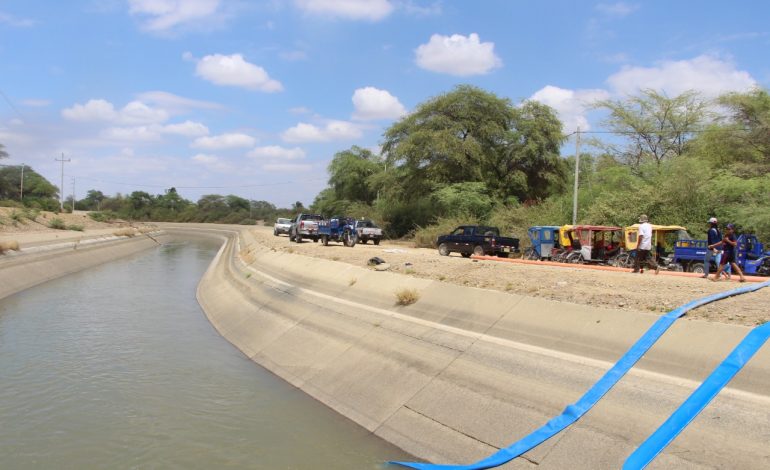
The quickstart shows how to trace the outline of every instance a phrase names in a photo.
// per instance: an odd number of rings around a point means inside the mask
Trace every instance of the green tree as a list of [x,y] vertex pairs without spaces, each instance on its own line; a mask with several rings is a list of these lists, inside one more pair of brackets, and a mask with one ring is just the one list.
[[451,92],[439,96],[419,105],[414,112],[395,123],[384,134],[383,151],[388,163],[388,171],[382,186],[388,189],[391,195],[406,195],[411,198],[421,198],[442,186],[467,182],[480,182],[486,184],[497,198],[504,200],[512,195],[520,200],[537,199],[548,195],[553,183],[563,179],[562,168],[558,161],[559,148],[563,140],[561,124],[550,107],[534,102],[526,102],[520,107],[515,107],[509,100],[469,85],[461,85]]
[[603,124],[617,136],[621,136],[619,140],[593,141],[596,145],[620,161],[626,163],[636,171],[646,162],[651,161],[659,167],[663,162],[684,154],[688,141],[694,136],[693,131],[700,129],[710,115],[707,102],[697,92],[689,91],[670,99],[663,93],[648,89],[635,96],[621,100],[604,100],[597,103],[596,107],[609,111],[609,115]]
[[370,178],[383,168],[383,164],[378,157],[369,150],[354,146],[349,149],[336,153],[328,166],[329,177],[329,184],[333,191],[335,198],[339,200],[358,201],[370,204],[376,199],[376,191],[372,189]]

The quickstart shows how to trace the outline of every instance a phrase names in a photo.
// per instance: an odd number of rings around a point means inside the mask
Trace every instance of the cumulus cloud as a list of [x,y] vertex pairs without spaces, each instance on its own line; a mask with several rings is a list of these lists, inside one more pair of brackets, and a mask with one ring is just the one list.
[[298,147],[288,148],[272,145],[274,146],[264,146],[255,148],[247,154],[249,157],[256,158],[273,159],[288,160],[301,159],[305,157],[305,151]]
[[35,25],[35,21],[30,19],[24,18],[20,18],[10,14],[4,12],[0,12],[0,24],[3,24],[14,27],[30,27]]
[[130,14],[145,18],[143,28],[149,31],[158,32],[164,32],[181,25],[205,21],[210,22],[220,11],[222,0],[128,0]]
[[139,101],[156,105],[171,112],[178,113],[183,113],[193,109],[201,109],[214,110],[221,109],[224,107],[217,103],[206,101],[191,99],[163,91],[150,91],[141,93],[136,96]]
[[161,129],[162,133],[178,135],[189,137],[197,137],[209,135],[209,131],[208,127],[201,123],[188,120],[181,123],[164,125]]
[[605,90],[597,89],[575,90],[566,89],[548,85],[533,94],[529,99],[548,105],[556,110],[564,126],[564,131],[569,132],[577,129],[578,125],[583,132],[591,128],[585,115],[592,104],[599,100],[608,99],[611,95]]
[[255,137],[240,133],[227,133],[221,135],[206,137],[200,137],[194,140],[190,147],[211,150],[217,150],[235,148],[250,147],[254,145],[256,141]]
[[306,123],[299,123],[283,132],[281,136],[284,141],[293,143],[310,142],[326,142],[336,140],[350,140],[360,138],[362,133],[360,128],[351,122],[334,120],[328,122],[322,127]]
[[730,91],[745,91],[755,86],[756,82],[748,72],[736,69],[733,63],[709,55],[702,55],[689,60],[664,61],[653,67],[626,66],[608,78],[607,82],[616,93],[624,95],[635,94],[641,89],[648,89],[661,90],[672,96],[678,95],[688,90],[693,89],[701,92],[707,96],[715,96]]
[[356,89],[352,97],[352,101],[355,109],[353,117],[359,120],[396,119],[406,114],[406,109],[395,96],[391,95],[388,91],[375,88],[374,86]]
[[270,78],[267,72],[261,67],[247,62],[241,54],[224,55],[220,54],[206,56],[199,60],[196,67],[196,75],[217,85],[242,87],[247,89],[268,92],[277,92],[283,89],[282,84],[278,81]]
[[295,0],[296,7],[308,14],[353,20],[379,21],[390,15],[394,9],[394,5],[388,0]]
[[219,172],[227,172],[232,170],[232,166],[216,155],[200,153],[190,158],[192,161],[203,166],[209,170]]
[[428,43],[420,45],[415,51],[415,61],[418,66],[427,70],[459,76],[481,75],[488,73],[495,68],[502,66],[502,61],[494,52],[494,42],[481,42],[477,33],[471,33],[468,37],[457,34],[450,36],[445,36],[437,34],[432,35]]
[[638,9],[640,5],[626,3],[621,1],[622,2],[608,3],[601,3],[597,4],[595,8],[600,12],[608,16],[619,17],[624,17],[629,15]]
[[111,127],[104,130],[101,134],[102,138],[114,141],[129,142],[151,142],[160,140],[160,133],[157,128],[153,128],[149,126],[136,126],[134,127]]
[[122,124],[135,125],[164,122],[169,118],[169,114],[164,110],[150,107],[139,101],[132,101],[118,111],[111,102],[101,99],[92,99],[84,104],[76,104],[69,108],[66,108],[61,111],[62,116],[66,119],[74,121],[87,122],[112,122]]

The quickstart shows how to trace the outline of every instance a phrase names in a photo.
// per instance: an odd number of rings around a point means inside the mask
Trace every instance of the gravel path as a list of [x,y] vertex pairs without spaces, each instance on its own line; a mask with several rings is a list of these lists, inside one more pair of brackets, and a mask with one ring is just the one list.
[[[286,236],[274,237],[271,227],[258,226],[251,229],[259,243],[273,249],[364,266],[371,257],[378,256],[390,264],[390,271],[456,284],[496,290],[574,303],[599,306],[609,308],[664,313],[695,298],[738,287],[738,282],[712,282],[699,278],[598,271],[568,267],[528,265],[491,261],[463,259],[457,253],[444,258],[434,249],[413,248],[409,243],[383,241],[380,246],[358,244],[351,249],[337,243],[326,246],[308,241],[298,244],[290,242]],[[770,287],[754,293],[742,295],[697,309],[689,313],[687,317],[717,322],[754,326],[770,320]]]

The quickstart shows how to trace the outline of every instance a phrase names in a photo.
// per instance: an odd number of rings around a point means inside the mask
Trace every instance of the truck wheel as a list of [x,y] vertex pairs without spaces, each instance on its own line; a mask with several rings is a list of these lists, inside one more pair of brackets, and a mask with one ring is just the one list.
[[483,247],[480,245],[476,245],[473,249],[473,255],[478,256],[484,256],[485,254]]
[[463,252],[462,254],[461,252],[461,256],[464,258],[470,258],[471,254],[472,253],[467,253]]
[[274,229],[274,236],[278,236],[279,235],[277,229]]
[[318,237],[314,237],[313,240],[314,243],[317,243],[319,239]]
[[509,257],[509,253],[505,252],[502,252],[497,254],[497,256],[500,258],[507,258]]
[[380,239],[374,239],[373,241],[374,245],[379,245],[380,243]]
[[690,272],[701,274],[705,274],[704,264],[702,263],[692,263],[689,268]]
[[328,246],[329,240],[327,235],[322,235],[321,238],[322,243],[324,246]]
[[288,237],[290,242],[294,242],[294,237],[291,232],[289,232]]
[[451,253],[450,252],[446,243],[441,243],[438,248],[438,251],[441,256],[447,256]]
[[295,242],[298,243],[302,243],[302,235],[298,233],[295,236]]
[[352,236],[349,232],[345,232],[343,235],[343,241],[345,246],[350,247],[354,247],[356,243],[356,237]]
[[360,243],[365,244],[367,244],[368,240],[367,238],[361,238],[360,241]]

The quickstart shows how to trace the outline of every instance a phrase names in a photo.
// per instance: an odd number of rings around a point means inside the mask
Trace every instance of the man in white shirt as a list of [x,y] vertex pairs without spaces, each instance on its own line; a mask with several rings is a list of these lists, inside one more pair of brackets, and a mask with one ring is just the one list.
[[652,225],[649,223],[647,215],[642,214],[639,219],[638,237],[637,240],[638,244],[636,252],[636,258],[633,273],[639,273],[641,268],[642,262],[655,270],[656,275],[659,271],[659,267],[653,256],[651,256],[652,244]]

